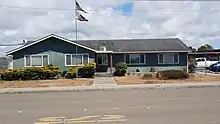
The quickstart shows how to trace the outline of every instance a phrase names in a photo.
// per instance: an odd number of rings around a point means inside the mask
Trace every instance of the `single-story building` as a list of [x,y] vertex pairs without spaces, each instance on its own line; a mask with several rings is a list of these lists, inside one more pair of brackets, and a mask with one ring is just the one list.
[[71,40],[52,34],[34,41],[29,41],[24,45],[20,47],[7,52],[6,54],[13,57],[13,68],[21,68],[35,66],[43,66],[48,64],[52,64],[56,66],[60,66],[63,71],[68,69],[73,66],[77,66],[86,64],[90,62],[95,62],[97,65],[97,72],[113,72],[115,67],[118,62],[126,62],[128,66],[128,72],[135,72],[138,68],[142,72],[149,72],[153,66],[156,70],[156,71],[160,70],[173,69],[186,69],[188,65],[188,54],[190,51],[188,47],[181,40],[177,38],[151,39],[132,39],[110,40],[79,40],[75,41]]

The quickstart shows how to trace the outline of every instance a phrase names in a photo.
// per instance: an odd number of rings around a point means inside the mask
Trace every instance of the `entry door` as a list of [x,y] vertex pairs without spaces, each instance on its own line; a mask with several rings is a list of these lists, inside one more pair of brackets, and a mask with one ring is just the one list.
[[100,65],[108,65],[108,54],[98,54],[97,57],[97,64]]

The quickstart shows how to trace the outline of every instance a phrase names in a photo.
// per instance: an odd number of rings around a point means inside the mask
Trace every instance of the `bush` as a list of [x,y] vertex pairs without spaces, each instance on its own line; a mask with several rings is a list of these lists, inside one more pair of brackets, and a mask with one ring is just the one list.
[[188,67],[189,73],[194,73],[195,71],[195,65],[193,64],[189,64]]
[[67,73],[67,71],[63,71],[61,75],[61,77],[65,77]]
[[136,72],[140,72],[140,71],[137,67]]
[[147,73],[143,75],[143,77],[144,79],[153,78],[153,74],[151,73]]
[[114,76],[125,76],[126,72],[127,71],[123,69],[119,69],[114,72]]
[[60,73],[61,73],[61,69],[59,67],[55,67],[52,65],[46,65],[48,66],[40,67],[32,67],[20,69],[10,69],[6,70],[1,73],[1,78],[4,80],[32,80],[49,79],[54,78],[56,76]]
[[150,72],[156,72],[156,69],[153,67],[151,67],[150,70]]
[[85,78],[92,78],[95,74],[96,67],[96,63],[89,63],[84,66],[79,68],[78,72],[80,77]]
[[[80,67],[77,68],[78,70],[78,76],[82,78],[90,78],[94,76],[96,68],[96,63],[89,63],[84,66]],[[76,78],[76,71],[76,67],[72,67],[72,68],[68,70],[65,76],[66,78],[71,79]]]
[[188,76],[187,72],[180,70],[164,70],[166,71],[161,71],[157,72],[156,77],[160,79],[166,79],[164,80],[171,79],[184,79],[189,78],[189,74]]
[[70,68],[67,72],[65,76],[65,78],[70,79],[76,78],[76,67],[71,67],[73,68]]
[[114,73],[114,76],[125,76],[127,68],[127,64],[123,62],[120,62],[116,64],[116,68],[114,69],[116,69]]

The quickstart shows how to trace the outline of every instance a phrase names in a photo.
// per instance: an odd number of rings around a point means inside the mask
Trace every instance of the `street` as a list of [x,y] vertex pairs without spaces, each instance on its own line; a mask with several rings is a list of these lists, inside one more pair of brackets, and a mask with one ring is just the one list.
[[1,124],[74,124],[89,124],[93,123],[108,124],[220,124],[220,88],[190,88],[176,89],[163,89],[141,90],[110,91],[77,92],[36,93],[22,94],[10,94],[0,95],[1,104],[0,107],[0,116]]

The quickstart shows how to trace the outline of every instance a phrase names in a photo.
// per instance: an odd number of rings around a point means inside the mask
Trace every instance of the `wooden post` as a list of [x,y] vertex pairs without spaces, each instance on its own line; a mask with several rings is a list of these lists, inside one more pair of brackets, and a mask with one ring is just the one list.
[[110,62],[111,74],[113,74],[113,66],[112,57],[112,53],[110,53]]

